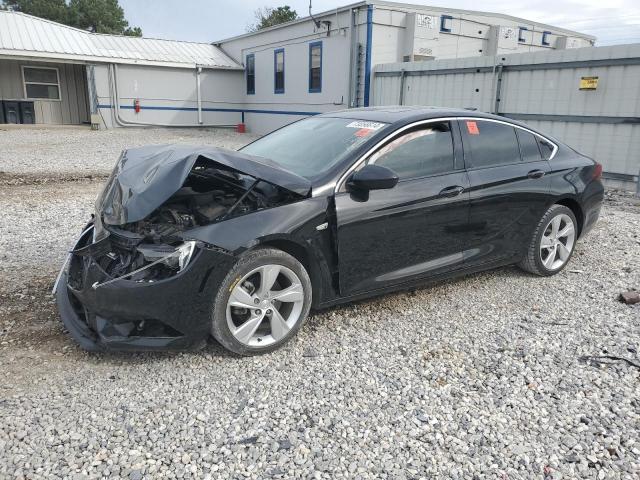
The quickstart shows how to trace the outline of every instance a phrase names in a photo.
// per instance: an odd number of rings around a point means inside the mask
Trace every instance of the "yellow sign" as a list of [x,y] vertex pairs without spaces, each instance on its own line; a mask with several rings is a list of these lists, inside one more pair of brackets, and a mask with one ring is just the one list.
[[599,77],[595,76],[591,76],[593,77],[581,77],[579,89],[582,90],[595,90],[597,89]]

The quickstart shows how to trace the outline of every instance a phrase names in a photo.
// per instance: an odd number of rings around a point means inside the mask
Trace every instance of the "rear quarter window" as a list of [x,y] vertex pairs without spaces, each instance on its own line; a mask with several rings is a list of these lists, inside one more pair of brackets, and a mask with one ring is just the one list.
[[533,162],[542,160],[542,158],[538,143],[537,137],[531,133],[521,129],[515,128],[519,144],[522,161],[527,162]]
[[505,124],[475,119],[470,120],[461,120],[465,163],[467,168],[480,168],[511,164],[520,162],[520,151],[514,127]]
[[546,160],[550,159],[552,155],[554,150],[554,146],[549,142],[539,137],[537,137],[538,144],[543,158]]

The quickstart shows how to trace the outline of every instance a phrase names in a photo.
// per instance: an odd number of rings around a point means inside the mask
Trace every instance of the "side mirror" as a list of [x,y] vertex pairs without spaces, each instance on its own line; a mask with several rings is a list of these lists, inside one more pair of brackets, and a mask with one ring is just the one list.
[[347,183],[348,187],[363,191],[386,189],[392,189],[398,182],[399,178],[395,172],[385,167],[373,164],[369,164],[353,174],[349,179]]

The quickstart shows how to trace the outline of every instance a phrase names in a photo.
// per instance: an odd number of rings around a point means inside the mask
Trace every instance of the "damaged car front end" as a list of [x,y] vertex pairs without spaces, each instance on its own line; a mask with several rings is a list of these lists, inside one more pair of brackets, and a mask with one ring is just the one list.
[[54,288],[60,313],[65,326],[82,347],[90,351],[110,350],[191,349],[204,346],[210,334],[214,294],[236,260],[237,252],[216,245],[210,230],[223,222],[264,210],[295,203],[309,196],[311,188],[307,180],[271,164],[266,160],[220,149],[183,146],[154,146],[127,150],[122,154],[97,201],[95,214],[72,248]]

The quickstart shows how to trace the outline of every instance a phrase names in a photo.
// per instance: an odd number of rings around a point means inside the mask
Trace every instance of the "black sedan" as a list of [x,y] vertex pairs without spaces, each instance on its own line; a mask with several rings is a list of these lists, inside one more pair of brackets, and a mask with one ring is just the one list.
[[236,152],[206,147],[154,146],[124,151],[96,204],[95,215],[83,231],[65,262],[55,288],[62,321],[76,340],[87,350],[189,349],[203,346],[211,335],[230,351],[246,355],[267,352],[282,346],[303,326],[309,311],[459,275],[512,264],[541,277],[556,274],[568,264],[577,240],[596,224],[603,199],[602,166],[558,141],[525,125],[500,117],[465,110],[390,107],[346,110],[308,118],[271,133]]

